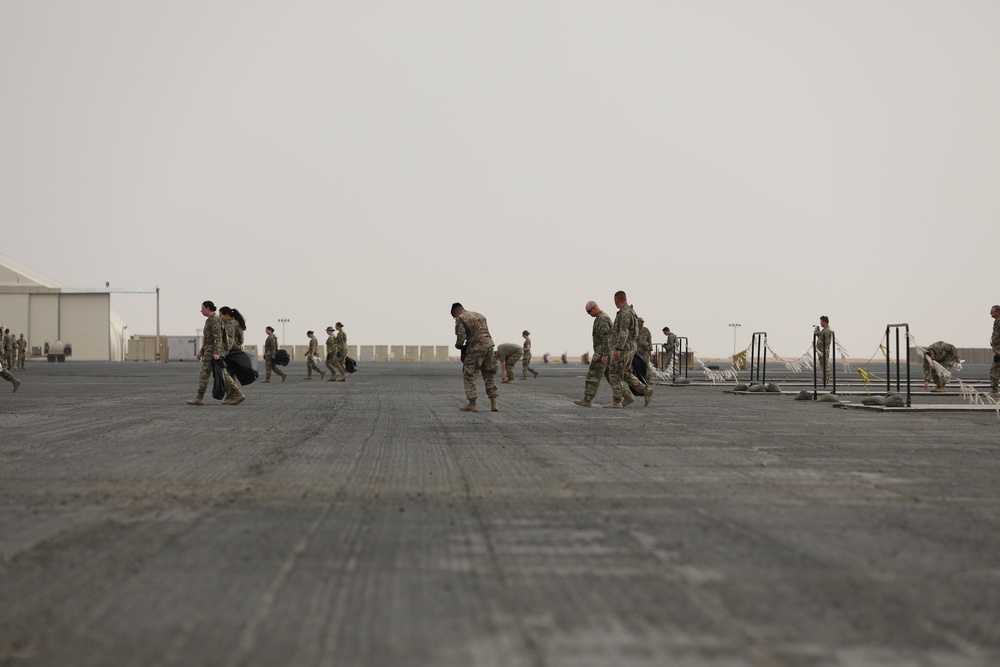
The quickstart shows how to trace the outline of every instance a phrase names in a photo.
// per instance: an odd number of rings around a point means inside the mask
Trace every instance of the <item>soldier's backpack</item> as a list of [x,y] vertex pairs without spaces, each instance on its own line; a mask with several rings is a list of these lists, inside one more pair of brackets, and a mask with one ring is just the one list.
[[283,349],[276,350],[275,356],[273,361],[274,365],[287,366],[290,361],[290,357],[287,351]]

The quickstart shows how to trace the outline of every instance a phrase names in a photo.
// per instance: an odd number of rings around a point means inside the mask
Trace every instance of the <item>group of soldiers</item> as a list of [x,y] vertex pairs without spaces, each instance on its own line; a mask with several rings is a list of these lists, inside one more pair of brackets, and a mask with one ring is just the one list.
[[11,334],[9,328],[5,329],[0,325],[0,377],[11,383],[13,387],[12,391],[16,392],[20,385],[20,381],[10,373],[10,369],[15,368],[24,369],[27,343],[23,333],[17,339]]
[[[952,344],[945,341],[936,341],[925,347],[922,360],[924,383],[924,389],[938,394],[946,391],[947,378],[938,368],[950,370],[956,367],[960,368],[961,360],[958,349]],[[826,315],[820,317],[820,325],[813,331],[818,363],[822,371],[824,386],[829,382],[829,358],[835,335],[829,326],[829,319]],[[994,321],[990,344],[993,355],[993,359],[990,371],[990,389],[989,396],[994,399],[1000,399],[1000,305],[992,305],[989,314]],[[930,383],[934,383],[934,388],[930,389]]]
[[[347,337],[341,322],[337,322],[333,327],[327,326],[326,331],[328,337],[325,344],[326,348],[326,354],[325,365],[331,375],[329,381],[346,381],[348,373],[346,366],[347,356]],[[307,362],[307,375],[304,380],[312,380],[313,371],[319,373],[321,381],[326,375],[317,363],[319,359],[318,350],[319,343],[313,331],[309,330],[307,334],[308,339]],[[275,338],[275,347],[277,342]]]
[[[612,401],[603,407],[610,408],[622,408],[634,402],[633,393],[644,397],[644,407],[649,405],[654,389],[639,379],[632,371],[632,363],[636,354],[641,354],[648,360],[652,352],[651,333],[641,323],[623,290],[613,295],[618,311],[614,321],[593,301],[588,301],[585,307],[587,314],[595,318],[593,329],[594,354],[591,360],[585,384],[584,398],[574,401],[578,406],[591,407],[602,377],[607,379],[612,389]],[[455,320],[456,348],[463,350],[463,382],[468,403],[458,409],[475,413],[478,409],[477,375],[482,375],[492,411],[499,411],[498,392],[495,380],[499,360],[504,384],[515,382],[513,368],[518,359],[522,359],[522,379],[526,379],[530,371],[535,377],[539,374],[530,367],[530,334],[526,329],[522,334],[526,342],[521,348],[511,343],[501,344],[494,353],[494,344],[486,319],[482,314],[467,310],[459,302],[452,304],[450,314]],[[665,327],[664,332],[672,346],[677,338]]]
[[[586,379],[583,399],[575,399],[574,404],[584,407],[591,407],[603,377],[608,380],[612,390],[612,401],[602,406],[606,408],[623,408],[634,402],[633,393],[644,396],[644,407],[649,405],[653,391],[652,387],[642,381],[633,373],[632,364],[637,353],[649,361],[652,351],[651,335],[642,319],[637,317],[623,290],[614,294],[614,303],[618,309],[614,322],[593,299],[585,304],[585,310],[594,320],[592,330],[593,352]],[[669,328],[665,327],[664,332],[669,334]]]
[[[234,351],[243,349],[245,320],[238,310],[225,306],[217,310],[212,300],[202,302],[201,311],[206,320],[203,332],[203,342],[197,358],[202,364],[199,377],[199,383],[196,397],[185,402],[190,405],[203,405],[209,379],[213,372],[213,362],[225,358]],[[340,321],[333,327],[327,327],[328,339],[326,345],[327,352],[326,365],[332,375],[329,381],[346,381],[347,338]],[[270,383],[272,372],[281,377],[283,383],[287,376],[275,362],[279,346],[273,327],[267,325],[264,352],[266,372],[264,383]],[[224,374],[226,395],[222,402],[226,405],[235,405],[244,401],[246,397],[231,372],[227,369]],[[311,380],[313,370],[319,371],[321,378],[326,374],[316,364],[318,344],[313,331],[308,331],[309,343],[306,379]]]

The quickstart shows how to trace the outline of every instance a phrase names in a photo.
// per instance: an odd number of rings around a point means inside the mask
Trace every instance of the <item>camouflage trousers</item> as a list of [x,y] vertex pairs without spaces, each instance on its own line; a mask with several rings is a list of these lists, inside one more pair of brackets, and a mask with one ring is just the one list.
[[523,353],[519,350],[500,360],[502,361],[506,368],[506,374],[507,380],[514,380],[514,369],[518,361],[522,359]]
[[822,380],[824,387],[828,384],[830,380],[830,376],[829,361],[828,357],[824,355],[820,355],[818,358],[818,363],[820,367],[820,373],[822,376]]
[[487,396],[495,399],[498,395],[495,377],[498,367],[493,346],[467,350],[465,360],[463,364],[463,378],[466,397],[470,400],[475,400],[477,396],[476,376],[481,373],[485,384]]
[[527,378],[529,372],[536,376],[538,375],[538,372],[533,369],[530,365],[530,363],[532,356],[531,352],[524,352],[521,360],[522,366],[522,378],[525,379]]
[[345,378],[347,377],[346,362],[346,356],[347,358],[346,352],[342,355],[336,355],[333,361],[335,370]]
[[17,367],[23,369],[25,362],[25,350],[19,350],[17,357]]
[[[204,395],[207,389],[209,380],[212,376],[212,365],[213,359],[211,355],[207,355],[202,357],[199,379],[198,391],[199,395]],[[223,373],[225,379],[226,395],[228,396],[239,391],[235,381],[227,371]]]
[[318,365],[312,356],[307,356],[307,376],[311,377],[314,370],[322,375],[324,372]]
[[330,372],[331,376],[331,379],[335,379],[337,374],[336,360],[336,356],[332,353],[328,353],[325,360],[325,365]]
[[584,399],[592,402],[598,391],[602,377],[607,379],[610,385],[609,366],[607,359],[602,363],[600,355],[596,354],[592,357],[586,378]]
[[996,392],[1000,386],[1000,362],[994,362],[991,367],[990,372],[990,377],[991,391]]
[[636,351],[622,351],[617,361],[612,354],[609,367],[609,379],[611,383],[613,392],[613,401],[620,402],[630,386],[641,393],[645,391],[646,387],[632,372],[632,362]]
[[266,374],[265,380],[270,380],[272,372],[283,378],[287,375],[274,363],[273,358],[269,359],[265,358]]
[[3,370],[0,370],[0,377],[8,381],[13,381],[14,377],[5,367]]

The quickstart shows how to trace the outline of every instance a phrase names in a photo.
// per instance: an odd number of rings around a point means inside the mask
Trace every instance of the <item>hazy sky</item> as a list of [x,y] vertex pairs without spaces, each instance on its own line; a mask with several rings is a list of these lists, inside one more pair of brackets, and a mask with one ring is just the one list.
[[[742,349],[753,331],[765,331],[778,354],[795,358],[809,347],[811,328],[824,313],[853,357],[875,353],[886,323],[908,322],[922,345],[942,338],[961,346],[988,347],[1000,252],[1000,1],[897,0],[565,1],[283,2],[0,0],[0,253],[70,286],[162,287],[162,332],[191,335],[202,326],[201,300],[239,307],[251,325],[247,342],[262,343],[264,326],[288,317],[286,341],[304,344],[304,332],[343,320],[351,344],[452,344],[452,301],[487,315],[495,342],[519,342],[522,329],[531,329],[535,352],[579,354],[590,348],[591,321],[582,307],[591,297],[613,314],[612,294],[622,288],[655,335],[667,324],[704,358],[732,353],[734,321]],[[135,334],[154,332],[154,300],[148,296],[114,296],[113,305]]]

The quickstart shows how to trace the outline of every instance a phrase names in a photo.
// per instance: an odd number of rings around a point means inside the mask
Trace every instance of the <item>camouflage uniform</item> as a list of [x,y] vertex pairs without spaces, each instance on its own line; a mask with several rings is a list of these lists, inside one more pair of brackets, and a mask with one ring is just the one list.
[[[928,346],[925,350],[934,352],[934,360],[939,364],[947,369],[951,369],[961,360],[958,351],[954,345],[942,341],[938,341]],[[940,372],[930,364],[929,356],[924,355],[923,360],[923,373],[925,382],[933,381],[936,387],[943,388],[946,384],[946,380],[942,377]]]
[[270,382],[272,371],[284,380],[287,375],[273,362],[278,348],[278,341],[275,333],[270,333],[265,340],[264,356],[266,372],[265,382]]
[[[609,316],[602,311],[594,320],[592,333],[594,352],[586,378],[584,401],[592,401],[598,391],[601,379],[604,376],[611,385],[611,379],[609,375],[609,362],[613,353],[611,341],[612,322]],[[607,360],[602,362],[602,356],[606,356]]]
[[335,361],[336,357],[336,338],[330,329],[328,338],[326,342],[326,355],[325,364],[331,373],[331,377],[329,381],[334,381],[337,376],[337,369]]
[[990,370],[990,375],[991,391],[996,393],[1000,387],[1000,361],[997,360],[1000,353],[1000,319],[995,319],[990,343],[994,356],[994,361]]
[[829,360],[830,350],[834,336],[834,331],[827,326],[822,328],[815,335],[815,340],[818,362],[822,370],[823,380],[824,387],[829,381],[830,374],[829,369]]
[[14,386],[13,390],[17,391],[20,381],[11,374],[9,370],[12,366],[8,360],[8,357],[12,351],[13,343],[5,333],[0,332],[0,360],[0,364],[3,368],[0,372],[0,377],[12,383]]
[[650,330],[647,327],[643,326],[638,329],[636,353],[648,361],[653,350]]
[[674,361],[677,337],[673,332],[667,334],[667,339],[662,348],[663,362],[664,369],[669,368]]
[[495,378],[497,371],[497,364],[494,354],[494,343],[490,334],[486,318],[478,313],[466,310],[455,318],[456,347],[460,347],[464,344],[468,344],[463,369],[464,386],[467,399],[473,401],[477,399],[476,375],[481,372],[485,385],[487,396],[492,399],[497,398],[498,394]]
[[346,365],[347,349],[347,336],[342,329],[336,332],[335,341],[335,357],[334,362],[337,372],[341,374],[340,381],[346,381],[347,375]]
[[[223,343],[222,347],[223,351],[219,356],[228,356],[231,351],[238,350],[242,350],[243,334],[238,322],[233,317],[227,320],[223,320]],[[233,379],[233,384],[238,386],[227,365],[225,372],[228,377]],[[227,396],[233,395],[227,391]]]
[[501,362],[501,368],[506,365],[506,378],[508,382],[514,381],[514,368],[517,362],[523,358],[523,349],[518,345],[511,343],[504,343],[497,346],[496,351],[498,355],[498,361]]
[[314,337],[309,339],[307,355],[307,379],[311,379],[313,370],[320,374],[322,380],[325,374],[325,373],[318,365],[314,359],[314,357],[318,357],[318,340]]
[[23,369],[25,363],[27,343],[27,340],[20,336],[15,343],[17,352],[16,364],[18,368]]
[[644,394],[646,387],[632,372],[631,366],[636,350],[638,328],[637,319],[634,311],[630,305],[626,304],[618,310],[612,329],[612,339],[615,350],[620,352],[618,358],[611,357],[609,373],[613,391],[613,402],[621,402],[627,390],[626,384]]
[[[213,355],[218,354],[221,358],[224,354],[224,327],[221,319],[216,313],[212,313],[206,320],[203,332],[203,344],[200,351],[201,367],[199,378],[198,392],[199,396],[204,395],[208,385],[208,381],[212,374]],[[224,373],[227,396],[240,391],[229,373]]]
[[9,329],[5,331],[6,343],[6,350],[4,358],[4,365],[9,368],[14,368],[15,350],[15,337],[10,333]]
[[525,338],[522,348],[522,356],[521,360],[522,364],[522,379],[527,379],[528,373],[532,373],[535,378],[540,374],[529,365],[532,357],[531,348],[531,342],[530,337],[525,337]]

